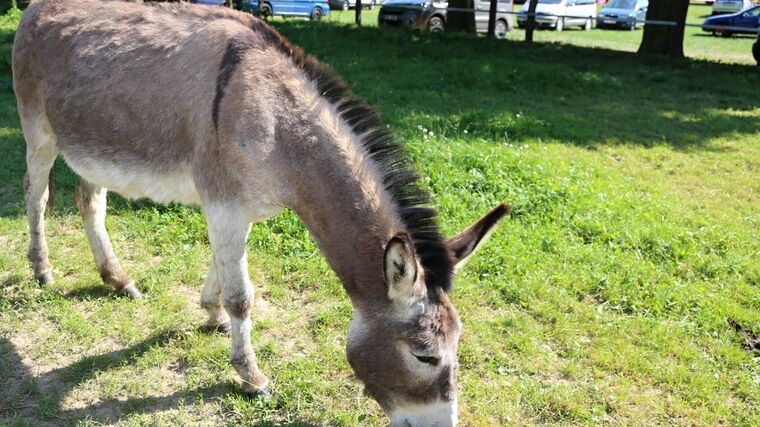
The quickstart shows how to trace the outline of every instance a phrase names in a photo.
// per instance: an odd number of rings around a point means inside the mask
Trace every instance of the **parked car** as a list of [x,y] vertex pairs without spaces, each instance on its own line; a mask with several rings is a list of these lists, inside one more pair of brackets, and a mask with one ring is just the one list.
[[752,0],[717,0],[713,3],[712,10],[712,15],[731,14],[744,10],[748,8],[752,7]]
[[220,6],[224,4],[226,0],[191,0],[190,2],[192,3],[209,5],[213,5]]
[[[356,8],[356,0],[329,0],[329,5],[331,9],[343,10],[347,10],[350,8]],[[382,4],[382,0],[361,0],[362,8],[371,10],[375,8],[376,5]]]
[[260,13],[266,16],[286,16],[307,17],[312,20],[319,20],[324,16],[329,14],[330,9],[327,0],[242,0],[241,9]]
[[[379,26],[394,27],[407,27],[432,32],[441,32],[445,31],[448,13],[447,8],[449,3],[426,0],[387,0],[380,9],[378,17]],[[513,7],[512,0],[498,0],[497,7],[495,30],[497,38],[504,38],[508,32],[512,30],[514,25],[510,13]],[[487,32],[489,20],[490,0],[474,0],[474,7],[475,11],[472,15],[473,22],[472,26],[476,32],[483,33]]]
[[703,31],[710,32],[714,35],[720,35],[728,37],[735,33],[748,33],[753,34],[757,33],[760,28],[760,6],[756,6],[751,8],[734,14],[713,16],[707,18],[702,25]]
[[[588,31],[592,28],[594,19],[597,17],[597,9],[595,0],[537,0],[535,21],[538,26],[543,27],[550,27],[557,31],[561,31],[570,26],[578,26]],[[527,22],[527,15],[531,1],[526,1],[520,9],[517,15],[517,21],[518,27],[525,27]]]
[[596,28],[626,28],[632,30],[644,25],[648,4],[648,0],[612,0],[608,5],[599,12],[596,23]]

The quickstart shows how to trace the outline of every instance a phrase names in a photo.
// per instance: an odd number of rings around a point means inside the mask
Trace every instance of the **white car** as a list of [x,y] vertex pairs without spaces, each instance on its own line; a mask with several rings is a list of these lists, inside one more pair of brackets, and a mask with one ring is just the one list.
[[[535,21],[537,26],[545,26],[560,31],[570,26],[578,26],[586,30],[590,30],[597,15],[597,9],[595,0],[538,0],[536,7],[536,14]],[[531,2],[537,0],[533,0],[524,2],[517,15],[517,26],[522,28],[526,26],[529,7]]]
[[753,4],[751,0],[717,0],[713,3],[712,10],[712,15],[732,14],[743,10],[748,8],[752,6]]

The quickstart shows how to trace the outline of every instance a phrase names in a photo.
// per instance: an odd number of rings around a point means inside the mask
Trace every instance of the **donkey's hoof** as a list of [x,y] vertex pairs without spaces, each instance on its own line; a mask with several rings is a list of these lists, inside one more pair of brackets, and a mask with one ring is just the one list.
[[268,385],[259,388],[248,385],[247,387],[244,383],[243,390],[243,394],[248,398],[254,400],[271,400],[272,396],[270,389]]
[[229,321],[226,321],[220,324],[215,324],[207,323],[202,327],[203,331],[210,333],[217,333],[229,335],[231,329],[231,325]]
[[122,293],[133,299],[137,300],[142,298],[142,294],[140,292],[134,285],[131,285],[126,287],[120,292]]
[[47,285],[51,284],[55,281],[54,280],[52,272],[46,272],[41,275],[36,277],[37,282],[41,285]]
[[214,331],[220,333],[225,334],[229,334],[231,330],[231,325],[230,321],[226,321],[214,327]]

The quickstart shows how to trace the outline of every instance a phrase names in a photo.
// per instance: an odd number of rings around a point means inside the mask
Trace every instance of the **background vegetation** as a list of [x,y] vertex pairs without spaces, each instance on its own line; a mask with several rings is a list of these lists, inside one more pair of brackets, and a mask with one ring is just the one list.
[[[514,41],[494,42],[470,35],[431,37],[340,24],[274,20],[276,28],[341,73],[359,93],[381,109],[390,125],[407,143],[442,214],[443,230],[453,233],[502,200],[511,203],[515,211],[461,274],[452,297],[466,324],[460,348],[460,413],[463,425],[605,424],[626,425],[760,425],[760,358],[747,350],[745,337],[760,333],[760,179],[760,98],[755,67],[698,60],[668,60],[600,49],[548,43],[529,46]],[[8,62],[15,21],[7,18],[0,24],[0,347],[0,420],[13,425],[166,425],[281,424],[384,425],[383,414],[352,377],[342,349],[352,306],[298,219],[290,212],[254,227],[249,242],[251,274],[258,290],[253,338],[263,370],[275,383],[273,400],[250,402],[239,395],[229,357],[229,339],[197,330],[205,319],[197,303],[210,255],[204,221],[196,209],[125,200],[111,194],[107,223],[118,255],[146,295],[143,301],[115,297],[99,280],[71,196],[77,180],[61,161],[57,166],[59,197],[48,223],[50,251],[58,282],[43,289],[35,284],[25,258],[28,236],[23,209],[24,144],[15,108]]]

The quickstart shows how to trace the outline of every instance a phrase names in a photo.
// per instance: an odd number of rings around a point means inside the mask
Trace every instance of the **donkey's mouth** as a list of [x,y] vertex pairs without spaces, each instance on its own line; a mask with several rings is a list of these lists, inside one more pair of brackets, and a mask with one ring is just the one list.
[[444,402],[443,401],[425,405],[410,405],[405,407],[397,408],[389,414],[392,427],[453,427],[457,425],[456,401]]

